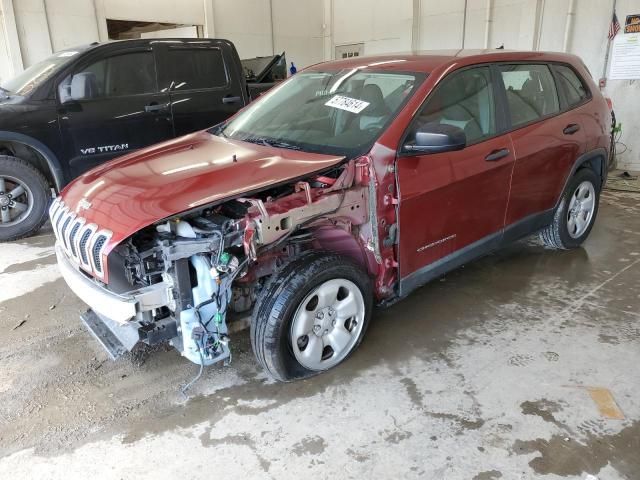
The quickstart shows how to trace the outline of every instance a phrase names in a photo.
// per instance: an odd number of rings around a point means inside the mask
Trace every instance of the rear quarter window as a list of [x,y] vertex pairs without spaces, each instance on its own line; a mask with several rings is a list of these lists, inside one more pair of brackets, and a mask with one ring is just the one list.
[[562,65],[558,65],[554,67],[556,71],[559,87],[563,89],[569,106],[574,106],[581,103],[590,97],[590,94],[583,81],[576,72],[574,72],[572,68]]

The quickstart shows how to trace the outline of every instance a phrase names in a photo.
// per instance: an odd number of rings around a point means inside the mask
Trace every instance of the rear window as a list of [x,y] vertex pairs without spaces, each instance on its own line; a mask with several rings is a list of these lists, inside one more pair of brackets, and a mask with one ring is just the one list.
[[580,78],[570,67],[564,66],[555,66],[558,80],[566,95],[569,106],[574,106],[589,98],[589,92]]
[[519,64],[513,65],[499,65],[506,93],[512,125],[517,126],[531,122],[548,115],[559,112],[559,104],[558,95],[549,66],[538,64],[527,65]]
[[221,50],[214,48],[170,48],[167,54],[168,66],[168,78],[162,83],[168,85],[174,82],[173,90],[182,91],[198,89],[206,89],[227,86],[227,77]]

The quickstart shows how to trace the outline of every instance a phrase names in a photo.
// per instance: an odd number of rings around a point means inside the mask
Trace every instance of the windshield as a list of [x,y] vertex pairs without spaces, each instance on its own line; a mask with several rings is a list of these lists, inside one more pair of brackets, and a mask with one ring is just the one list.
[[366,152],[426,76],[418,73],[375,72],[351,69],[342,71],[324,72],[301,72],[281,86],[274,89],[244,110],[229,122],[211,131],[216,134],[234,139],[288,148],[353,157]]
[[29,94],[43,82],[50,77],[50,75],[67,62],[79,52],[79,50],[66,50],[57,53],[42,61],[31,66],[15,77],[5,82],[1,87],[9,94],[14,95],[25,96]]

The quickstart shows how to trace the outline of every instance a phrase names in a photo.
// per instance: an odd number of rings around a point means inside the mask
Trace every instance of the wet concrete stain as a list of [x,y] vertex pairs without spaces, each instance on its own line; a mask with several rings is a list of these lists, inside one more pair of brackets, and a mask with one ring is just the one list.
[[456,423],[460,428],[457,432],[457,434],[462,434],[464,430],[478,430],[484,425],[485,421],[480,418],[473,420],[464,417],[459,415],[450,413],[432,412],[424,412],[428,415],[433,418],[447,420]]
[[211,426],[199,437],[204,447],[213,447],[221,445],[229,445],[229,444],[249,447],[253,452],[261,467],[264,472],[268,472],[272,463],[257,453],[255,441],[249,435],[245,434],[228,435],[221,438],[211,438]]
[[604,334],[600,334],[599,337],[599,342],[602,343],[614,345],[618,345],[620,342],[619,338],[616,336]]
[[520,405],[522,413],[525,415],[533,415],[538,416],[547,422],[554,424],[563,430],[567,430],[567,427],[562,423],[557,420],[553,414],[558,412],[563,408],[559,403],[543,399],[536,401],[525,401]]
[[368,454],[354,450],[354,449],[349,448],[344,452],[357,462],[362,463],[366,462],[367,461],[371,458]]
[[384,438],[385,442],[393,444],[398,444],[404,440],[408,439],[413,435],[411,432],[404,430],[396,430],[387,434]]
[[324,452],[327,446],[325,439],[321,437],[316,435],[316,436],[304,438],[299,442],[294,445],[292,450],[294,454],[298,456],[309,455],[319,455]]
[[491,471],[487,471],[481,472],[474,476],[472,480],[498,480],[496,479],[502,478],[502,473],[496,470],[489,470]]
[[636,421],[616,434],[596,436],[589,434],[583,443],[563,435],[556,435],[547,440],[541,439],[526,441],[519,440],[514,443],[512,451],[518,454],[540,453],[528,463],[537,474],[544,475],[574,476],[586,473],[596,475],[604,467],[609,464],[627,479],[637,479],[640,471],[640,422]]
[[403,384],[411,401],[415,406],[419,408],[423,408],[423,396],[418,389],[415,381],[410,378],[406,377],[399,380]]
[[53,264],[57,262],[55,252],[50,254],[46,254],[40,258],[21,263],[16,263],[9,266],[3,271],[1,273],[6,273],[4,274],[22,272],[35,270],[40,267]]

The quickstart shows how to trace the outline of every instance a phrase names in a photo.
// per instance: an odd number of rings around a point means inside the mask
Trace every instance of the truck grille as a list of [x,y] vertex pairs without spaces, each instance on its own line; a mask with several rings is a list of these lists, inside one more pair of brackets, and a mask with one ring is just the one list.
[[56,198],[48,211],[57,241],[62,245],[68,256],[85,269],[100,278],[104,277],[103,253],[112,234],[108,230],[101,229],[94,223],[87,224],[85,219],[77,215],[67,207],[60,198]]

